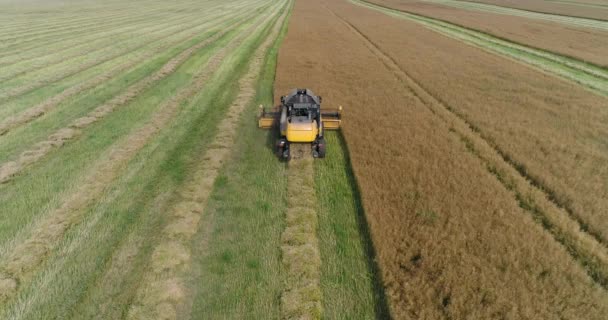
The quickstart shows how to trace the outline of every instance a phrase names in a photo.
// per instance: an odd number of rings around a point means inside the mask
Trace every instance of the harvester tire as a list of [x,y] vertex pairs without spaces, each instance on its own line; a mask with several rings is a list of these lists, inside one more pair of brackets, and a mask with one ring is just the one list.
[[317,142],[317,150],[318,158],[324,158],[326,154],[326,146],[324,138],[320,138]]

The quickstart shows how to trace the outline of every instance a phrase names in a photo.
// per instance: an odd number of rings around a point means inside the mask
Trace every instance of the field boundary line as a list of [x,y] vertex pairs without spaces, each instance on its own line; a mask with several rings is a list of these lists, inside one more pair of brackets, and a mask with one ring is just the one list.
[[373,54],[384,64],[387,69],[413,93],[416,98],[458,135],[470,151],[486,165],[486,169],[512,194],[522,209],[532,215],[533,219],[543,227],[583,268],[594,282],[608,290],[608,251],[605,244],[595,236],[587,231],[576,216],[555,202],[549,194],[526,175],[521,173],[515,164],[507,158],[497,145],[487,140],[479,130],[447,103],[434,96],[418,82],[406,73],[390,55],[384,52],[370,39],[345,19],[328,9],[335,16],[350,30],[359,36]]
[[[86,90],[94,88],[102,84],[111,79],[118,74],[139,64],[143,60],[154,56],[173,46],[183,44],[196,38],[201,33],[195,32],[189,34],[175,42],[160,44],[151,51],[144,52],[139,56],[134,56],[128,61],[120,65],[116,66],[110,70],[67,89],[40,103],[23,111],[17,115],[11,116],[0,122],[0,137],[11,130],[28,123],[45,114],[67,99]],[[217,19],[212,19],[196,27],[205,26],[227,17],[221,16]],[[242,12],[234,16],[228,16],[227,19],[237,19],[247,13]],[[210,31],[220,31],[212,29]]]
[[318,236],[318,221],[313,162],[309,144],[294,144],[290,146],[292,157],[287,166],[287,210],[285,214],[285,220],[286,224],[281,236],[282,263],[286,273],[284,290],[281,295],[281,319],[321,319],[323,312],[321,282],[321,257]]
[[371,9],[397,18],[404,19],[418,23],[435,32],[474,47],[524,65],[533,69],[574,83],[602,96],[608,96],[608,69],[585,61],[517,43],[486,33],[434,18],[367,2],[366,0],[347,0],[354,4]]
[[170,60],[154,73],[142,79],[125,89],[124,92],[99,106],[84,116],[75,120],[69,125],[56,131],[47,137],[47,140],[36,143],[32,148],[21,153],[16,160],[0,164],[0,183],[5,183],[9,181],[26,167],[36,162],[49,153],[54,149],[62,146],[69,141],[77,137],[81,134],[81,130],[98,121],[114,111],[115,109],[128,103],[134,99],[142,92],[148,89],[160,80],[165,78],[171,74],[198,50],[212,43],[227,33],[228,28],[183,51]]
[[[202,157],[198,166],[178,194],[180,198],[168,212],[169,222],[162,232],[160,242],[153,251],[150,264],[151,268],[144,274],[142,284],[128,313],[128,319],[148,319],[152,318],[175,319],[179,313],[190,313],[193,296],[186,294],[188,286],[184,281],[183,276],[191,271],[191,241],[198,230],[207,203],[224,162],[232,150],[230,149],[236,138],[238,123],[247,105],[251,103],[256,96],[255,83],[259,75],[267,50],[276,40],[285,20],[288,10],[284,5],[276,9],[284,8],[282,13],[273,12],[265,19],[270,20],[279,14],[281,16],[275,21],[270,33],[257,48],[249,65],[247,73],[239,80],[239,93],[227,111],[226,116],[218,125],[219,131]],[[214,222],[213,216],[209,213],[205,218],[205,241],[207,242]],[[268,24],[268,20],[256,25],[261,28]],[[200,243],[204,247],[207,243]]]
[[[182,104],[200,92],[210,78],[219,67],[226,53],[239,45],[247,33],[243,32],[228,44],[217,51],[199,70],[190,85],[181,90],[166,101],[162,102],[158,110],[146,124],[132,132],[108,151],[100,160],[93,165],[77,190],[72,194],[67,196],[62,205],[42,219],[38,220],[27,240],[17,243],[10,243],[0,251],[0,285],[5,284],[6,290],[0,291],[0,305],[15,294],[26,277],[37,268],[69,228],[80,221],[83,209],[92,203],[120,173],[128,161],[174,118]],[[239,25],[245,22],[245,18],[222,30],[215,38],[219,38],[233,30]]]

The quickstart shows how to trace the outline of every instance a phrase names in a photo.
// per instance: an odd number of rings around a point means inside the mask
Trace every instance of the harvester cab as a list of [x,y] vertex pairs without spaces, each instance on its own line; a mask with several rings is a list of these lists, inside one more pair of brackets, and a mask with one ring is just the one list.
[[290,94],[281,97],[281,105],[268,112],[260,105],[260,112],[258,116],[258,127],[267,129],[278,126],[280,134],[280,137],[277,143],[277,152],[279,156],[287,160],[291,158],[290,149],[291,143],[310,143],[312,154],[315,158],[321,158],[325,157],[326,149],[324,136],[324,130],[336,130],[340,128],[342,107],[329,111],[321,109],[321,104],[322,98],[315,95],[310,89],[295,89]]

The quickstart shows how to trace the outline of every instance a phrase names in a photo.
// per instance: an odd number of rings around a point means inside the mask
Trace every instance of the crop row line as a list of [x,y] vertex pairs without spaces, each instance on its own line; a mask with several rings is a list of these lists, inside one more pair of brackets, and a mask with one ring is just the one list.
[[[542,71],[565,78],[603,95],[608,96],[608,70],[573,59],[561,56],[548,52],[519,45],[479,32],[434,19],[404,12],[397,10],[367,3],[363,0],[349,0],[355,3],[399,18],[403,18],[420,23],[424,26],[445,36],[462,41],[475,47],[493,53],[498,53],[507,58],[511,58],[518,62],[537,67]],[[570,205],[559,200],[555,191],[525,170],[524,166],[516,161],[505,152],[495,147],[500,155],[534,186],[546,193],[547,197],[558,207],[564,210],[581,225],[581,229],[591,235],[599,242],[606,244],[606,240],[599,233],[589,229],[584,221],[576,214]],[[475,38],[483,41],[488,40],[488,42],[475,42]],[[487,136],[483,138],[495,145]]]
[[[65,34],[73,34],[73,31],[77,30],[79,35],[82,35],[87,32],[100,29],[106,29],[111,26],[116,24],[121,25],[126,24],[130,24],[130,21],[149,21],[156,11],[162,14],[162,10],[166,10],[166,6],[160,6],[155,10],[147,11],[142,15],[134,19],[132,13],[125,11],[119,13],[111,16],[106,16],[101,18],[97,21],[97,16],[86,18],[88,19],[79,19],[72,24],[61,28],[50,28],[46,27],[39,32],[36,30],[31,29],[31,26],[24,28],[27,31],[23,33],[16,33],[15,30],[10,32],[10,37],[0,39],[0,43],[7,44],[7,48],[9,46],[40,39],[44,39],[47,34],[49,34],[56,38],[60,35]],[[81,21],[86,21],[86,23],[82,23]],[[94,27],[89,30],[88,27]]]
[[[287,12],[282,4],[261,22],[254,24],[249,32],[242,33],[241,38],[234,42],[234,47],[249,34],[254,34],[264,29],[268,22],[274,20],[274,26],[253,54],[247,72],[239,81],[239,93],[229,108],[226,116],[218,125],[219,131],[202,157],[194,172],[179,193],[179,199],[169,211],[169,222],[163,230],[160,242],[155,248],[151,258],[151,268],[147,270],[128,315],[129,319],[139,319],[169,317],[174,319],[179,309],[183,308],[190,309],[193,295],[186,294],[188,286],[184,281],[184,274],[191,272],[191,240],[198,230],[205,207],[224,161],[230,153],[235,140],[239,121],[245,107],[251,103],[256,96],[255,83],[259,75],[267,50],[275,41],[283,25]],[[206,237],[210,233],[213,222],[213,215],[207,214],[205,223]],[[226,46],[226,50],[217,55],[217,65],[223,60],[223,56],[233,49]],[[167,290],[180,293],[172,296],[166,296]],[[283,8],[280,19],[273,19],[281,9]],[[198,246],[205,246],[205,243],[198,243]]]
[[604,288],[608,288],[608,253],[606,246],[583,228],[576,218],[552,201],[552,197],[534,183],[528,175],[517,170],[517,166],[507,158],[503,156],[504,152],[497,145],[486,139],[479,129],[469,122],[464,115],[460,114],[446,102],[434,96],[418,82],[410,76],[399,66],[397,62],[348,21],[334,13],[352,32],[358,35],[370,50],[386,67],[401,82],[434,114],[438,116],[454,132],[464,141],[467,148],[485,164],[489,173],[494,175],[508,191],[513,192],[521,208],[527,212],[549,232],[585,270],[590,277]]
[[[18,78],[23,75],[43,70],[53,70],[53,67],[63,64],[66,65],[74,65],[74,60],[91,59],[97,56],[103,57],[105,53],[113,51],[120,47],[121,52],[131,52],[133,48],[139,49],[151,43],[167,38],[166,34],[174,35],[176,30],[179,32],[191,28],[193,24],[182,25],[182,21],[192,22],[194,15],[160,23],[151,23],[147,26],[142,25],[130,26],[129,29],[141,31],[145,36],[133,40],[133,34],[126,32],[121,35],[108,35],[108,37],[94,43],[88,44],[89,48],[70,49],[74,53],[61,53],[63,54],[51,53],[44,56],[29,60],[23,60],[4,68],[5,71],[0,78],[0,84]],[[55,55],[54,59],[44,58],[51,55]]]
[[[33,41],[34,45],[25,48],[20,46],[10,51],[3,51],[0,60],[2,65],[14,62],[29,60],[42,57],[48,54],[49,49],[54,48],[58,50],[51,50],[52,54],[65,50],[72,50],[98,42],[102,41],[114,35],[128,33],[120,30],[129,29],[139,30],[135,27],[143,20],[143,25],[147,25],[149,21],[154,20],[157,25],[159,20],[166,24],[166,19],[157,19],[150,17],[128,20],[124,23],[121,23],[113,26],[103,25],[89,31],[101,31],[84,34],[80,31],[76,33],[68,33],[66,37],[60,37],[56,35],[44,38],[40,41]],[[217,12],[224,12],[219,5],[215,7],[210,7],[206,15],[209,16]],[[236,6],[227,11],[239,9]],[[36,56],[42,52],[43,56]]]
[[76,65],[72,68],[60,73],[54,73],[50,78],[44,79],[38,79],[33,81],[27,85],[20,87],[14,88],[0,96],[0,101],[6,101],[35,90],[45,86],[50,83],[52,83],[69,77],[87,70],[124,55],[127,53],[137,50],[157,41],[169,38],[184,30],[178,30],[170,33],[159,38],[146,43],[142,43],[130,48],[126,51],[112,53],[106,56],[101,57],[91,61],[81,63]]
[[193,30],[190,28],[187,29],[188,33],[185,38],[178,38],[171,42],[164,43],[154,48],[150,51],[146,51],[140,54],[132,57],[124,63],[116,66],[109,70],[84,82],[82,82],[59,93],[52,97],[14,116],[9,117],[0,123],[0,137],[13,129],[30,122],[47,113],[56,107],[65,100],[82,92],[96,87],[104,83],[124,71],[128,70],[173,46],[180,45],[196,38],[200,32],[195,30],[204,25],[204,27],[215,24],[218,20],[222,20],[227,15],[221,15],[202,24]]
[[54,149],[63,145],[68,141],[80,135],[82,129],[93,123],[98,121],[115,110],[119,106],[125,105],[151,86],[172,73],[193,54],[202,47],[212,43],[220,37],[224,35],[227,31],[223,31],[208,39],[190,47],[173,58],[153,74],[142,79],[125,89],[123,93],[113,98],[107,102],[97,107],[87,115],[73,121],[68,127],[60,129],[48,137],[46,141],[40,142],[34,145],[32,149],[25,151],[19,156],[17,160],[8,162],[0,165],[0,183],[4,183],[8,181],[15,175],[22,171],[26,167],[36,162]]
[[375,10],[391,16],[416,22],[438,33],[492,53],[500,55],[525,64],[576,83],[603,95],[608,96],[608,70],[586,62],[511,42],[477,31],[436,19],[374,4],[361,0],[348,0],[355,4]]
[[[92,7],[83,7],[69,6],[74,11],[69,11],[62,8],[53,12],[49,11],[32,16],[30,8],[22,7],[23,11],[12,11],[8,9],[3,10],[1,14],[14,19],[13,23],[5,23],[0,28],[0,33],[9,33],[22,30],[29,31],[45,30],[56,27],[69,26],[73,23],[80,23],[83,21],[91,21],[91,19],[98,19],[102,21],[107,18],[110,18],[119,14],[123,14],[127,11],[131,11],[135,9],[142,10],[140,3],[135,2],[131,5],[120,6],[118,7],[114,4],[109,4],[113,10],[109,11],[105,11]],[[167,7],[163,6],[161,8],[162,1],[157,1],[154,7],[149,7],[146,12],[153,12],[157,7],[159,11]],[[44,16],[47,19],[39,19]],[[33,25],[34,22],[39,24]]]
[[[125,163],[130,159],[173,118],[182,104],[198,92],[218,66],[210,59],[196,75],[194,81],[162,104],[145,125],[132,132],[113,148],[101,160],[94,164],[75,193],[66,197],[62,205],[43,219],[39,220],[28,238],[3,249],[0,279],[6,282],[12,280],[12,290],[5,292],[3,299],[8,299],[17,291],[24,278],[42,263],[46,255],[56,244],[70,227],[80,221],[82,209],[89,205],[101,194],[108,184],[118,176]],[[239,26],[245,20],[241,20],[225,28],[213,36],[185,50],[166,64],[154,74],[131,87],[128,91],[113,100],[115,104],[106,104],[98,108],[89,116],[75,121],[77,128],[81,129],[110,113],[119,104],[124,104],[131,100],[154,83],[172,73],[198,50],[218,40]],[[67,130],[71,139],[80,133],[74,127],[58,130],[62,132]]]

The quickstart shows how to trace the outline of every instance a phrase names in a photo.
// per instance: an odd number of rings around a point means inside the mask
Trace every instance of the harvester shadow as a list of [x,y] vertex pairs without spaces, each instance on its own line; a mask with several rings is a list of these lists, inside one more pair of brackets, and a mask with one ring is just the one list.
[[340,129],[337,134],[340,145],[344,150],[345,163],[344,168],[353,196],[355,204],[356,216],[361,242],[365,252],[367,266],[370,273],[373,287],[376,319],[391,319],[390,312],[386,296],[382,282],[382,277],[376,259],[376,252],[372,242],[370,231],[362,203],[360,189],[352,168],[348,146]]

